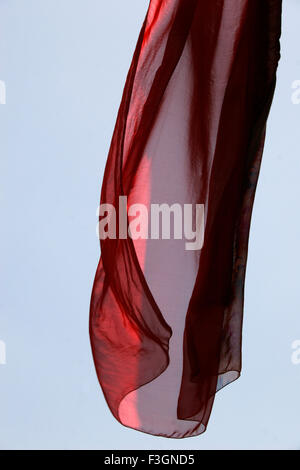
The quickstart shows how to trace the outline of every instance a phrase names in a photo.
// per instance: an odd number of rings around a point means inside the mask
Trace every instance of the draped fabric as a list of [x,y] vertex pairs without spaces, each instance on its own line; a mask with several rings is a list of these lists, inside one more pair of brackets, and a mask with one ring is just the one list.
[[[147,433],[167,437],[180,438],[198,435],[206,430],[216,392],[239,377],[241,370],[241,345],[245,273],[251,215],[265,138],[267,119],[274,93],[278,62],[280,58],[281,0],[151,0],[139,37],[128,74],[108,156],[101,192],[101,203],[115,206],[117,236],[101,238],[101,256],[94,281],[90,310],[90,336],[95,367],[107,404],[117,420],[124,425]],[[203,229],[203,245],[201,249],[187,250],[185,237],[131,237],[120,231],[122,218],[119,202],[120,196],[127,197],[125,222],[127,229],[132,219],[128,207],[140,203],[150,210],[153,204],[204,205],[203,224],[195,223],[195,233]]]

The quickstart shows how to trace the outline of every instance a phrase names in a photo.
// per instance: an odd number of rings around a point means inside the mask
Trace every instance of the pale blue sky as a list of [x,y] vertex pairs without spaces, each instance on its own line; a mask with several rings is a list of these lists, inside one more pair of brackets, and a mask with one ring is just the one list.
[[282,55],[278,73],[278,84],[268,126],[266,145],[253,216],[247,276],[243,342],[243,371],[239,380],[218,393],[207,432],[199,437],[177,440],[155,437],[122,427],[112,416],[101,393],[94,370],[88,335],[88,313],[91,288],[99,254],[99,247],[95,232],[97,207],[103,171],[125,79],[149,0],[0,0],[0,79],[6,82],[6,105],[0,105],[1,199],[1,266],[0,339],[6,343],[7,364],[0,367],[0,449],[257,449],[300,448],[299,424],[300,408],[300,365],[292,365],[292,341],[300,338],[300,274],[299,223],[300,175],[299,141],[300,105],[291,104],[292,82],[300,78],[299,22],[300,0],[284,0]]

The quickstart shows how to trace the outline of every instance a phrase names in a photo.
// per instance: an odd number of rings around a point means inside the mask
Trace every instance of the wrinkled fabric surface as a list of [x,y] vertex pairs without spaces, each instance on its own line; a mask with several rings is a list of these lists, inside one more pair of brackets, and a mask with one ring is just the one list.
[[265,137],[266,123],[275,88],[277,67],[280,56],[281,0],[151,0],[140,34],[127,78],[106,165],[101,194],[101,203],[114,204],[118,220],[118,197],[127,196],[128,204],[141,203],[150,208],[151,204],[205,204],[204,244],[201,250],[186,251],[184,240],[109,238],[101,240],[101,256],[94,281],[90,311],[90,334],[93,356],[99,381],[111,412],[124,425],[150,434],[178,438],[198,435],[206,430],[216,392],[239,377],[241,369],[241,340],[244,293],[244,283],[250,221]]

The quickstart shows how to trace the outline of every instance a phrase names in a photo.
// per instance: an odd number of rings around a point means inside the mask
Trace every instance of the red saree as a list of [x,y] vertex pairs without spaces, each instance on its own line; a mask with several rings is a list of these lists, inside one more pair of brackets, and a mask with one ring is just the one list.
[[[124,236],[101,239],[101,257],[95,277],[90,308],[90,337],[97,374],[108,405],[113,414],[123,425],[155,435],[178,438],[198,435],[206,430],[216,392],[239,377],[241,369],[241,341],[245,271],[251,214],[264,144],[266,123],[275,88],[277,66],[280,56],[281,0],[151,0],[128,74],[106,165],[101,194],[101,204],[112,204],[116,210],[117,230],[121,224],[119,196],[127,196],[127,206],[140,202],[149,208],[153,204],[204,204],[204,243],[200,250],[185,250],[185,240],[154,238],[135,239]],[[127,213],[126,228],[131,219]]]

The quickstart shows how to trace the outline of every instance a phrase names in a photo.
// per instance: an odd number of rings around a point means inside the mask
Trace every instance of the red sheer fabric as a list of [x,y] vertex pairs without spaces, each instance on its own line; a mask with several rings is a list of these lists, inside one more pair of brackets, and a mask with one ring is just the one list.
[[129,237],[101,239],[101,257],[96,274],[92,293],[90,313],[90,337],[97,374],[110,410],[123,425],[151,434],[177,438],[195,436],[205,431],[216,392],[239,377],[241,369],[241,340],[245,270],[251,214],[264,143],[266,123],[275,87],[277,66],[280,56],[281,0],[151,0],[128,74],[109,153],[102,186],[101,203],[112,204],[116,208],[117,232],[120,227],[119,196],[128,196],[127,204],[143,203],[150,210],[152,204],[204,204],[204,243],[201,250],[186,250],[184,239],[133,239]]

